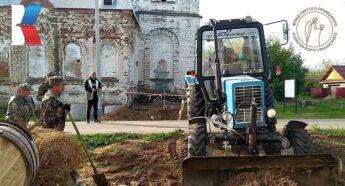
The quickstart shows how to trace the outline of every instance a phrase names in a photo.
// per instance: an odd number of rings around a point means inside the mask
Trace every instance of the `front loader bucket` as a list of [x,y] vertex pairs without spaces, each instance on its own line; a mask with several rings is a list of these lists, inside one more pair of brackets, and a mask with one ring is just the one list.
[[340,177],[342,166],[341,160],[330,154],[307,154],[303,155],[278,155],[256,156],[242,156],[220,157],[190,157],[182,162],[183,173],[182,184],[185,186],[193,185],[194,186],[214,186],[222,184],[226,178],[226,173],[233,171],[267,169],[288,169],[292,173],[291,177],[302,185],[310,185],[308,184],[303,184],[303,177],[301,182],[300,179],[301,175],[299,175],[297,170],[301,169],[306,170],[310,170],[324,168],[328,168],[330,174],[328,178],[332,178],[336,183]]

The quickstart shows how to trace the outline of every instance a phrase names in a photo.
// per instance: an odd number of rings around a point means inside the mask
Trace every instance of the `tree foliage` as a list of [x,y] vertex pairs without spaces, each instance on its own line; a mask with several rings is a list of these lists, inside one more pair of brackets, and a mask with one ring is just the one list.
[[309,70],[303,66],[303,60],[300,54],[296,53],[295,52],[293,47],[285,48],[279,46],[277,42],[270,42],[268,45],[268,53],[271,65],[272,72],[274,72],[275,66],[278,65],[281,67],[281,74],[279,75],[272,73],[272,81],[271,81],[274,94],[275,98],[279,101],[284,99],[284,81],[290,79],[296,79],[297,87],[297,94],[302,93],[304,90],[305,80],[306,74]]

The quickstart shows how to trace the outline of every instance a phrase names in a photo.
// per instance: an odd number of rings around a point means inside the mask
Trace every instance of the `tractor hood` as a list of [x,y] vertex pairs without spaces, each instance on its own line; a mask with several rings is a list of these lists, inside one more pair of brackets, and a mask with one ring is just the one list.
[[245,128],[248,123],[249,125],[250,119],[250,108],[249,106],[253,99],[257,105],[257,126],[259,127],[265,125],[264,118],[264,112],[265,114],[264,107],[264,81],[260,80],[247,75],[239,75],[241,76],[224,77],[221,79],[222,83],[222,92],[226,94],[226,103],[227,111],[233,114],[233,116],[236,116],[233,128]]

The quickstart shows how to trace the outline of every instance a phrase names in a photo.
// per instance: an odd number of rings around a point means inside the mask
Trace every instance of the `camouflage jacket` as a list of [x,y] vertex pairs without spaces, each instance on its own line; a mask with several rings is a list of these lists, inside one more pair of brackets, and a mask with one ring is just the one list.
[[44,82],[39,86],[38,91],[36,98],[36,100],[41,101],[42,101],[43,98],[46,92],[49,92],[47,91],[51,88],[50,87],[48,80]]
[[63,108],[63,104],[59,96],[55,96],[51,93],[50,89],[45,95],[42,100],[41,109],[41,114],[44,127],[45,128],[58,129],[56,130],[63,131],[63,129],[64,131],[66,114],[64,109]]
[[15,93],[10,99],[8,103],[8,107],[6,117],[7,120],[16,122],[17,123],[25,127],[26,127],[29,121],[30,113],[30,106],[28,100],[28,99],[21,97],[19,94]]

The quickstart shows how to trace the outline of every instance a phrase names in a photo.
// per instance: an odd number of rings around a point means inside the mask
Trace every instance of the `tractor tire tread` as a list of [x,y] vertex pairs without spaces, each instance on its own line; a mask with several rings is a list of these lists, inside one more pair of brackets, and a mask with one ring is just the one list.
[[[201,120],[196,123],[189,124],[188,148],[188,155],[189,157],[194,156],[206,156],[207,133],[206,124],[206,120]],[[197,85],[193,86],[189,86],[186,93],[187,97],[187,101],[188,119],[190,119],[196,117],[204,116],[205,108],[205,100],[202,93],[201,88]]]

